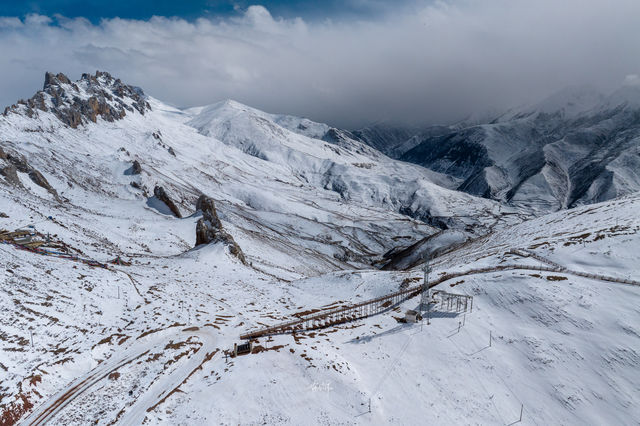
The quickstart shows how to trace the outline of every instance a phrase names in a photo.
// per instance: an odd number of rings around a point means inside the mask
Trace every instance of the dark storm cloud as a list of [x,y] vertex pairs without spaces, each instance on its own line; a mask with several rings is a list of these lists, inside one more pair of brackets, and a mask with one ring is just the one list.
[[365,2],[377,8],[376,18],[324,19],[276,18],[263,6],[252,6],[224,18],[188,20],[156,17],[146,20],[105,19],[96,24],[84,19],[31,15],[23,19],[0,17],[1,70],[0,99],[5,105],[30,95],[41,86],[45,70],[64,72],[75,78],[86,71],[107,70],[127,82],[143,87],[148,94],[179,106],[194,106],[229,98],[272,112],[291,113],[345,127],[355,127],[379,120],[430,123],[452,121],[491,109],[500,109],[538,99],[567,85],[592,84],[608,90],[622,83],[626,76],[640,73],[640,28],[637,24],[640,2],[633,0],[536,0],[460,0],[443,2],[407,3],[401,9],[387,9],[384,2]]

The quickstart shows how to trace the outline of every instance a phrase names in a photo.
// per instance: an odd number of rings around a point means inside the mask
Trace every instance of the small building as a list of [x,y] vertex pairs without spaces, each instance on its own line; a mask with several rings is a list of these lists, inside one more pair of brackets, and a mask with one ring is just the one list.
[[233,357],[241,355],[250,354],[253,348],[253,345],[251,341],[248,342],[240,344],[234,343]]
[[422,317],[420,313],[414,310],[407,310],[405,314],[405,321],[408,323],[414,323],[418,322],[422,320]]

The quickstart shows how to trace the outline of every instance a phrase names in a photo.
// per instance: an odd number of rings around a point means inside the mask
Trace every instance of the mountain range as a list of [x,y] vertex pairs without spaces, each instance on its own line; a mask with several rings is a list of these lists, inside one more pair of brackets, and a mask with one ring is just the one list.
[[[640,356],[638,170],[638,110],[632,88],[610,96],[568,92],[542,103],[487,120],[421,129],[377,125],[354,132],[294,116],[271,114],[231,100],[187,109],[175,108],[103,71],[73,81],[63,74],[46,73],[42,91],[5,109],[0,118],[0,424],[252,424],[423,423],[442,424],[508,424],[518,420],[539,424],[630,424],[640,417],[637,366]],[[378,303],[379,313],[324,322],[315,330],[298,329],[253,339],[248,356],[234,356],[244,333],[363,303]],[[417,292],[399,303],[381,302],[393,294],[421,284],[425,278],[437,282],[426,312]],[[448,293],[473,297],[473,310],[447,310],[434,299]],[[422,311],[428,319],[420,323],[407,322],[407,311]]]
[[483,121],[466,121],[450,126],[434,126],[419,131],[381,125],[352,132],[357,138],[395,158],[421,165],[456,180],[455,189],[474,195],[513,205],[525,206],[535,211],[548,212],[603,201],[640,190],[640,87],[626,86],[606,96],[589,87],[573,87],[565,89],[537,104],[515,109]]

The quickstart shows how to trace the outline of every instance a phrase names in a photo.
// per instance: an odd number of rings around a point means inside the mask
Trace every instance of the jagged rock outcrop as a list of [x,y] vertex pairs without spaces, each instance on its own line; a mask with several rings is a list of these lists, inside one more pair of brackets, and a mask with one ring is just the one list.
[[33,169],[29,172],[29,176],[32,181],[38,185],[44,188],[48,191],[57,195],[57,192],[51,186],[47,180],[38,170]]
[[142,168],[140,163],[136,160],[135,159],[131,167],[125,171],[125,175],[138,175],[142,172]]
[[11,112],[23,113],[29,117],[37,116],[38,111],[51,112],[61,121],[70,127],[75,128],[88,122],[96,122],[98,117],[110,122],[123,118],[127,113],[136,111],[142,114],[151,109],[141,89],[124,84],[120,79],[113,78],[109,73],[97,71],[95,75],[83,74],[80,80],[73,82],[62,73],[56,75],[46,72],[43,89],[26,101],[20,100],[17,104],[5,109],[4,116]]
[[20,180],[17,174],[17,169],[14,165],[10,164],[0,168],[0,175],[4,176],[5,179],[10,185],[22,187]]
[[0,173],[9,184],[20,187],[24,187],[23,186],[18,176],[17,172],[27,173],[29,177],[33,182],[47,190],[50,193],[57,199],[59,198],[57,191],[52,187],[44,176],[37,170],[29,164],[25,158],[16,153],[6,151],[0,148]]
[[214,202],[211,198],[205,195],[201,195],[196,202],[196,210],[202,212],[203,218],[209,222],[211,226],[217,229],[222,229],[222,224],[218,217]]
[[142,170],[141,164],[136,160],[134,160],[132,167],[132,174],[140,174]]
[[232,236],[223,229],[222,224],[218,217],[213,199],[201,194],[196,203],[196,209],[202,212],[202,218],[199,219],[196,226],[196,247],[203,244],[207,244],[221,242],[228,246],[230,253],[237,257],[243,264],[246,264],[246,259],[241,249]]
[[169,196],[166,192],[163,187],[159,186],[155,186],[154,190],[154,194],[156,198],[164,203],[175,216],[179,218],[183,218],[178,208],[174,202]]

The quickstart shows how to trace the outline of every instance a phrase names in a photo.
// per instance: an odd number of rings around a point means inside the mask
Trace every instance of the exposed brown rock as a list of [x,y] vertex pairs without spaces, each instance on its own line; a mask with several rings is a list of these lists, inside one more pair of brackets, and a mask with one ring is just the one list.
[[178,208],[171,198],[170,198],[162,186],[155,186],[154,191],[154,195],[167,206],[176,217],[183,218]]
[[16,167],[18,171],[25,173],[29,173],[32,168],[27,162],[25,158],[15,153],[6,153],[6,158],[10,163]]
[[[4,115],[10,112],[19,112],[31,117],[37,116],[38,111],[52,111],[62,122],[71,127],[75,128],[88,122],[96,122],[98,117],[111,122],[123,118],[127,113],[136,110],[142,114],[151,109],[150,105],[145,99],[145,95],[140,89],[124,84],[120,79],[114,79],[109,73],[97,71],[95,75],[83,74],[81,79],[76,83],[72,82],[63,74],[46,73],[43,89],[27,101],[21,100],[17,104],[6,109]],[[88,99],[80,99],[79,85],[82,85],[85,92],[91,95]],[[46,104],[47,99],[54,106],[49,109]]]
[[141,164],[136,160],[135,159],[131,167],[125,170],[124,174],[127,175],[138,175],[141,173],[142,169]]
[[10,164],[0,169],[0,173],[5,179],[9,184],[16,186],[23,187],[17,174],[17,169],[14,165]]
[[137,160],[134,160],[134,161],[131,168],[131,173],[132,175],[136,175],[140,174],[142,170],[141,165]]
[[38,170],[32,169],[29,173],[29,177],[33,182],[42,187],[52,194],[57,197],[58,195],[56,190],[50,185],[46,179]]
[[205,220],[209,221],[212,226],[218,229],[222,229],[222,224],[219,219],[217,213],[215,206],[214,200],[206,195],[200,195],[196,202],[196,210],[201,211]]
[[27,173],[32,181],[38,185],[44,188],[58,199],[58,193],[48,182],[46,178],[37,170],[30,165],[25,158],[18,154],[11,152],[6,152],[0,148],[0,158],[5,160],[9,164],[0,170],[0,174],[2,174],[7,182],[13,185],[23,187],[17,174],[17,172]]
[[71,84],[71,82],[65,74],[61,73],[55,75],[49,72],[45,72],[45,79],[44,83],[43,90],[46,90],[50,86],[59,85],[62,83],[67,84]]
[[218,217],[213,199],[201,194],[196,203],[196,209],[202,212],[202,218],[199,219],[196,226],[196,247],[200,245],[221,242],[228,246],[230,253],[237,257],[243,264],[246,264],[246,259],[241,249],[232,236],[223,229],[222,224]]

